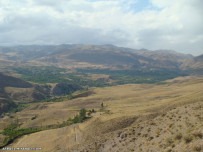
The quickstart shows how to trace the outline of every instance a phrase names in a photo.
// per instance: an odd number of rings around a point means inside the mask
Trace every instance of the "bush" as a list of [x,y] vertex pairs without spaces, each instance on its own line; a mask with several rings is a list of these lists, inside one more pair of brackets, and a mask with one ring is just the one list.
[[77,115],[71,120],[73,123],[77,123],[81,122],[81,120],[79,116]]
[[87,113],[86,109],[82,108],[84,109],[81,109],[79,115],[76,115],[73,119],[69,119],[68,121],[72,121],[74,123],[79,123],[84,121],[87,117],[86,116],[86,111]]
[[18,137],[20,137],[20,136],[36,132],[40,131],[42,129],[36,128],[31,128],[21,129],[17,129],[19,128],[19,124],[18,123],[14,123],[8,126],[8,127],[3,130],[2,134],[8,136],[8,137],[4,139],[3,144],[6,145],[8,144],[12,141]]
[[184,137],[185,143],[190,143],[193,139],[191,135],[188,135]]
[[193,147],[193,150],[199,152],[202,150],[201,146],[199,145],[197,145]]
[[178,133],[175,135],[175,139],[180,140],[182,138],[182,134],[181,133]]
[[80,115],[79,116],[81,120],[82,121],[86,119],[86,108],[85,110],[84,108],[80,110]]
[[33,120],[37,118],[37,115],[36,115],[32,117],[31,120]]
[[202,139],[202,135],[203,136],[201,132],[195,132],[192,134],[196,137],[200,137],[198,138]]
[[97,112],[93,109],[88,111],[88,116],[92,115],[90,114]]

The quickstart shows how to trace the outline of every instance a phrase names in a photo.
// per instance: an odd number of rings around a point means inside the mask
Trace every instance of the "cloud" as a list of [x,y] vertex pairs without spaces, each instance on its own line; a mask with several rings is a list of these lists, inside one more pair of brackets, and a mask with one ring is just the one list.
[[203,27],[201,26],[203,23],[202,17],[203,11],[201,7],[203,4],[203,0],[169,0],[113,0],[60,0],[56,1],[52,0],[2,0],[0,3],[0,45],[27,44],[51,44],[70,43],[93,44],[111,44],[135,48],[160,49],[172,49],[180,52],[191,53],[197,55],[202,53],[203,47]]

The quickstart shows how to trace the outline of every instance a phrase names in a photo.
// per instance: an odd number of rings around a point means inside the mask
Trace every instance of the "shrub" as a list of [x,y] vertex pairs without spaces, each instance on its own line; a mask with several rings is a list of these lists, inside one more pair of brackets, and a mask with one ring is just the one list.
[[188,135],[184,137],[185,143],[190,143],[193,139],[191,135]]
[[68,121],[72,121],[74,123],[79,123],[83,121],[87,118],[86,115],[86,109],[82,108],[84,109],[81,109],[79,115],[76,115],[73,119],[69,119]]
[[202,135],[203,136],[201,132],[195,132],[192,134],[196,137],[198,137],[202,139]]
[[101,104],[101,108],[105,107],[104,106],[103,101]]
[[37,118],[37,115],[36,115],[32,117],[31,120],[33,120]]
[[81,120],[82,121],[86,119],[86,108],[85,110],[84,108],[80,110],[80,115],[79,116]]
[[200,152],[202,149],[200,145],[196,145],[198,146],[194,146],[193,149],[195,151]]
[[77,115],[72,119],[73,123],[77,123],[81,122],[80,117]]
[[89,110],[88,115],[89,116],[93,113],[97,112],[93,109],[91,110]]
[[14,116],[10,115],[9,118],[14,118]]
[[178,133],[175,135],[175,139],[180,140],[182,138],[182,134],[181,133]]
[[174,141],[170,138],[169,137],[166,141],[167,146],[168,146],[172,145]]

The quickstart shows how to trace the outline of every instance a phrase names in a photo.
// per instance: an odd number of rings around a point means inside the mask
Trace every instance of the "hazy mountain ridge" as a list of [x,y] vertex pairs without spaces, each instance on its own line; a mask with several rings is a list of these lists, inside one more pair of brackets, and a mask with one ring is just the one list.
[[190,71],[190,72],[195,74],[199,74],[203,75],[203,55],[201,55],[196,57],[195,57],[188,60],[181,65],[182,69]]
[[177,71],[182,70],[182,65],[192,59],[192,55],[188,55],[180,53],[174,51],[164,50],[150,51],[145,49],[137,50],[128,48],[118,47],[111,45],[75,45],[77,44],[72,45],[62,44],[64,45],[47,46],[43,46],[33,45],[27,46],[5,47],[0,47],[1,62],[6,61],[14,62],[20,64],[23,62],[25,64],[31,64],[41,65],[39,64],[51,65],[64,66],[65,65],[71,68],[76,67],[103,67],[113,69],[128,69],[137,70],[135,69],[144,70],[158,70],[162,69],[169,70],[173,70]]

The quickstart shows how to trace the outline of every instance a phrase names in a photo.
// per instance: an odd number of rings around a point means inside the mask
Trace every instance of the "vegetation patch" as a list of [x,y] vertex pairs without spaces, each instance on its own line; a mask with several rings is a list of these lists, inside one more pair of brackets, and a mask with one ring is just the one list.
[[13,142],[13,140],[23,135],[24,135],[36,132],[43,130],[39,128],[31,128],[19,129],[20,125],[19,126],[18,122],[14,122],[16,123],[13,123],[3,130],[2,134],[8,137],[4,139],[2,147],[1,145],[0,148],[1,148]]
[[89,89],[82,89],[84,90],[79,90],[78,93],[71,93],[70,95],[60,96],[48,98],[44,100],[41,101],[43,102],[62,102],[66,100],[70,100],[73,99],[87,96],[92,94],[93,93],[87,90]]
[[87,119],[86,114],[87,110],[86,112],[86,109],[82,108],[84,109],[81,109],[79,115],[77,115],[72,119],[67,120],[74,123],[80,123]]
[[[68,119],[68,120],[63,122],[63,123],[45,127],[31,128],[20,128],[21,123],[20,125],[18,122],[18,120],[11,124],[2,131],[1,134],[5,135],[6,137],[3,142],[3,145],[0,145],[0,148],[2,148],[11,143],[17,138],[27,134],[29,134],[37,132],[44,130],[60,128],[71,125],[72,124],[77,123],[81,123],[85,121],[87,119],[91,117],[91,113],[97,112],[94,109],[90,110],[89,109],[88,116],[87,118],[87,110],[83,108],[82,108],[79,113],[78,115],[77,115],[73,118]],[[34,116],[30,119],[33,120],[37,118],[36,114],[35,116]]]
[[10,112],[11,112],[15,113],[23,110],[32,104],[37,104],[35,103],[18,103],[14,104],[17,106],[11,108],[9,111]]
[[111,79],[115,80],[115,81],[112,85],[136,83],[160,83],[160,82],[165,80],[174,78],[178,76],[182,76],[186,75],[177,71],[168,71],[164,70],[154,71],[150,71],[132,70],[119,70],[101,69],[94,69],[89,68],[85,69],[77,69],[77,71],[82,73],[85,74],[89,73],[90,74],[102,74],[109,75]]
[[185,143],[190,143],[193,139],[194,138],[190,135],[187,135],[184,137]]
[[[97,87],[101,87],[113,85],[127,84],[134,83],[160,83],[165,80],[174,78],[178,76],[185,76],[185,74],[178,71],[168,71],[164,70],[154,71],[129,70],[121,70],[99,69],[94,69],[90,68],[82,69],[76,69],[76,71],[75,72],[71,72],[66,69],[50,66],[39,67],[37,66],[27,66],[23,67],[11,67],[9,68],[21,75],[21,78],[27,81],[44,84],[49,83],[62,83],[75,84],[83,86]],[[95,74],[108,75],[109,79],[113,80],[113,82],[109,82],[103,79],[93,80],[87,75]]]
[[72,72],[72,73],[66,69],[52,66],[40,66],[42,67],[36,66],[25,66],[23,67],[8,67],[16,73],[21,75],[21,77],[19,78],[26,80],[26,81],[30,81],[36,83],[42,84],[51,83],[60,83],[75,84],[83,86],[95,86],[97,87],[108,86],[108,83],[103,82],[105,81],[97,80],[94,81],[90,79],[89,78],[86,73],[80,72]]

